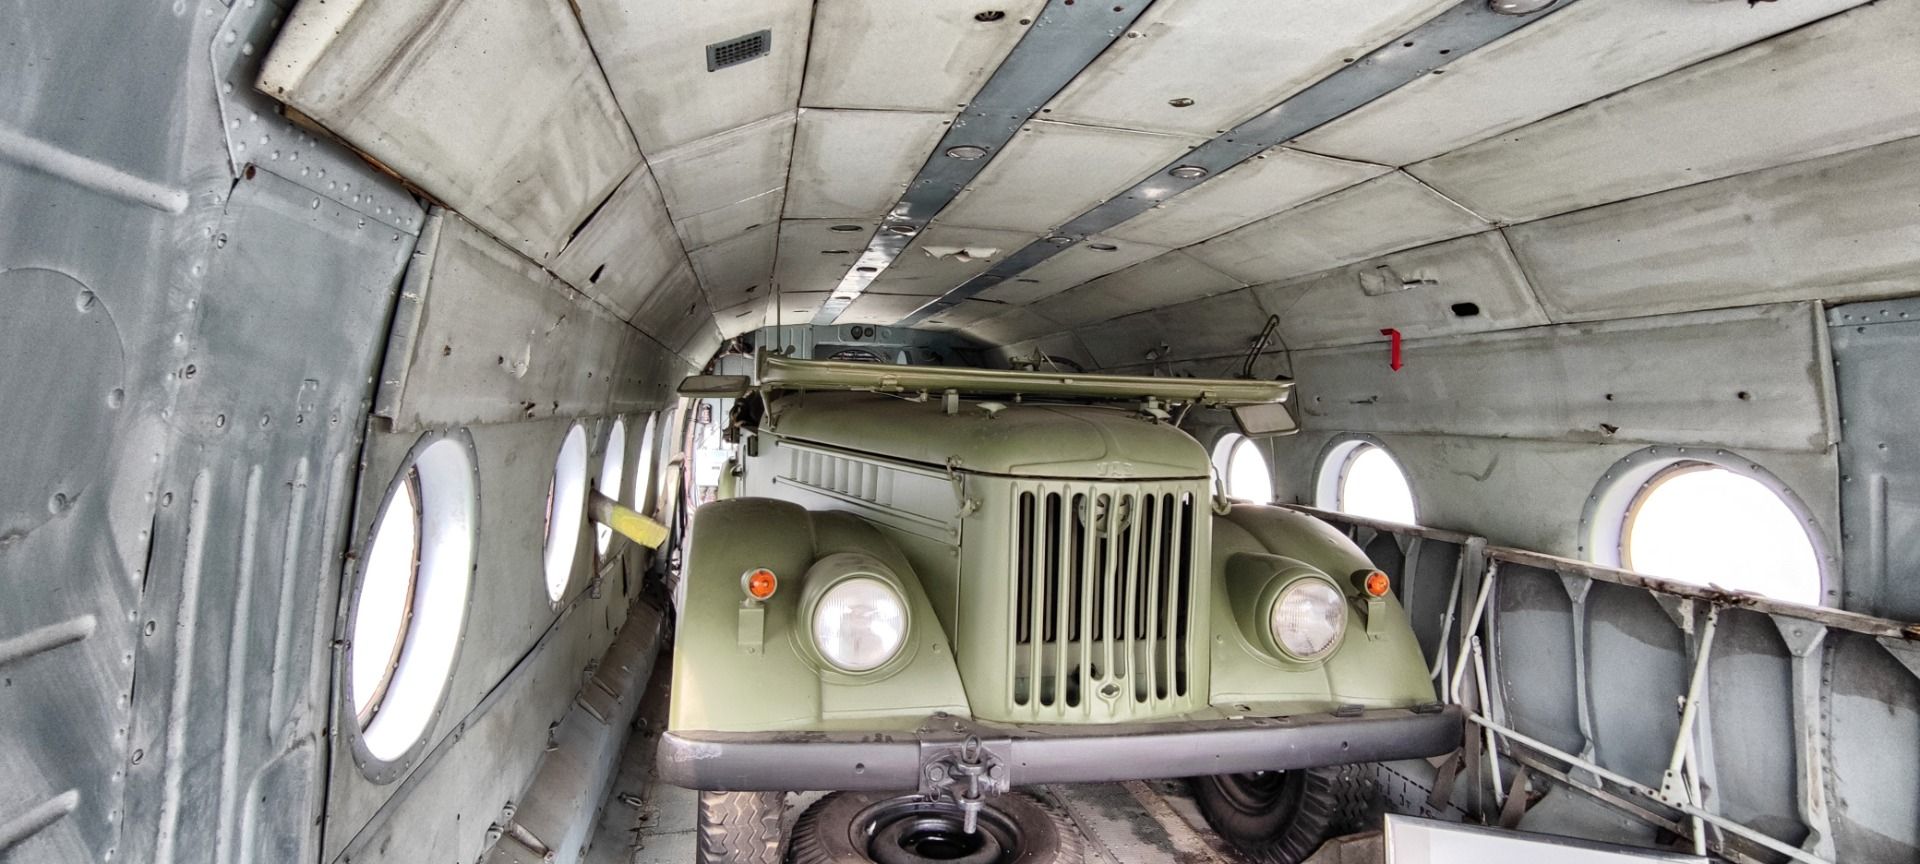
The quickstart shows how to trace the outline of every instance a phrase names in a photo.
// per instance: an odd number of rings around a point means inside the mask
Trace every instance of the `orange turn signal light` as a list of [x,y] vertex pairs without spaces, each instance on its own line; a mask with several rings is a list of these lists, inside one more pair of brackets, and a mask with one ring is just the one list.
[[756,568],[745,573],[742,578],[742,585],[748,596],[755,600],[764,601],[770,598],[776,591],[778,584],[777,576],[771,570],[764,568]]
[[1362,586],[1365,593],[1370,597],[1378,598],[1386,595],[1390,589],[1390,579],[1384,572],[1374,570],[1365,575]]

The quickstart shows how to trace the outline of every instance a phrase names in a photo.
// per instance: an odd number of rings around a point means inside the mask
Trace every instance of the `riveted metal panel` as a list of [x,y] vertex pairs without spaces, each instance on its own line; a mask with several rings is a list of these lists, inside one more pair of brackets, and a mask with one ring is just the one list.
[[1920,6],[1882,3],[1866,5],[1409,168],[1411,172],[1480,214],[1502,221],[1522,221],[1920,134],[1920,104],[1911,95],[1920,89],[1920,63],[1910,46],[1920,35]]
[[1920,787],[1920,680],[1871,639],[1855,634],[1829,633],[1827,750],[1832,772],[1830,798],[1838,861],[1900,861],[1920,857],[1920,813],[1913,805],[1913,790]]
[[[597,475],[606,439],[596,419],[557,418],[469,427],[477,463],[480,518],[474,590],[469,596],[460,650],[441,710],[424,736],[423,755],[392,782],[373,782],[353,759],[352,732],[344,730],[332,738],[327,791],[326,862],[344,853],[353,861],[472,859],[484,847],[487,824],[498,819],[500,808],[526,785],[546,745],[548,725],[563,716],[581,682],[578,672],[609,643],[615,626],[601,609],[609,603],[624,607],[620,588],[593,584],[595,550],[591,526],[583,519],[569,582],[559,603],[550,602],[543,576],[545,509],[556,456],[568,431],[576,422],[588,423],[588,476]],[[365,550],[379,500],[418,438],[416,433],[376,431],[367,441],[351,550]]]
[[1904,300],[1842,305],[1827,312],[1840,410],[1848,425],[1839,447],[1842,513],[1846,527],[1841,546],[1847,566],[1842,606],[1856,611],[1908,620],[1920,619],[1920,591],[1914,591],[1910,576],[1920,565],[1920,469],[1912,455],[1920,450],[1920,405],[1910,396],[1916,364],[1920,364],[1920,301]]
[[[616,382],[610,373],[623,354],[631,361],[641,342],[659,353],[674,353],[627,325],[604,308],[449,213],[444,217],[406,378],[397,385],[394,421],[400,429],[598,413],[610,408]],[[677,269],[695,300],[669,314],[657,304],[676,301],[663,282],[650,293],[634,320],[663,328],[660,336],[690,338],[671,327],[699,326],[707,311],[689,269]]]
[[[1202,135],[1217,134],[1261,112],[1342,67],[1346,61],[1379,46],[1446,8],[1453,0],[1393,0],[1350,9],[1306,0],[1175,0],[1153,4],[1134,23],[1128,39],[1121,40],[1049,104],[1052,118],[1076,123]],[[1183,97],[1190,103],[1184,106],[1170,104]]]
[[[1586,596],[1586,667],[1582,680],[1562,682],[1560,687],[1587,686],[1597,761],[1604,767],[1658,789],[1679,727],[1679,714],[1673,708],[1686,693],[1691,666],[1684,635],[1650,593],[1634,588],[1595,582]],[[1509,699],[1535,698],[1533,693],[1509,692]]]
[[1719,617],[1706,690],[1711,708],[1704,718],[1712,761],[1714,795],[1721,813],[1792,843],[1802,841],[1808,833],[1795,804],[1797,768],[1792,660],[1773,619],[1745,610],[1723,610]]
[[297,4],[258,81],[262,90],[296,108],[535,261],[549,261],[640,160],[640,154],[570,7],[562,0],[542,0],[492,8],[429,1],[327,5],[317,1]]
[[382,226],[370,231],[358,213],[262,170],[234,190],[207,263],[208,294],[198,304],[172,424],[177,436],[158,500],[143,617],[154,624],[140,662],[143,697],[128,737],[150,767],[130,772],[127,823],[153,833],[130,838],[134,860],[227,860],[254,856],[310,858],[319,838],[308,829],[320,812],[330,627],[359,439],[394,297],[415,239]]
[[1579,715],[1578,690],[1585,679],[1576,664],[1574,606],[1556,574],[1508,565],[1503,567],[1490,611],[1494,618],[1493,644],[1487,648],[1489,664],[1495,671],[1507,718],[1515,729],[1569,753],[1582,753],[1586,744]]
[[[865,239],[879,227],[876,220],[848,219],[809,219],[805,220],[786,220],[781,223],[776,280],[783,292],[807,293],[831,291],[855,264],[865,246]],[[849,230],[834,230],[846,226]]]
[[[962,4],[900,4],[885,0],[836,0],[818,5],[802,103],[808,106],[938,112],[951,116],[954,110],[965,106],[1032,25],[1047,0],[1018,0],[985,6]],[[926,157],[923,147],[913,168]]]

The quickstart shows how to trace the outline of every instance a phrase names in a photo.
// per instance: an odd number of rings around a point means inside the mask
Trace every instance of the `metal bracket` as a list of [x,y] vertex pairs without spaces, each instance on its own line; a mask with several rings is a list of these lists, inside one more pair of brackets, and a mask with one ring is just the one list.
[[971,834],[976,830],[979,811],[988,797],[1009,792],[1011,771],[1000,754],[1009,751],[1011,740],[999,739],[986,742],[968,728],[965,721],[954,720],[955,731],[966,733],[964,738],[954,741],[922,741],[920,752],[920,793],[926,796],[951,800],[963,810],[965,832]]

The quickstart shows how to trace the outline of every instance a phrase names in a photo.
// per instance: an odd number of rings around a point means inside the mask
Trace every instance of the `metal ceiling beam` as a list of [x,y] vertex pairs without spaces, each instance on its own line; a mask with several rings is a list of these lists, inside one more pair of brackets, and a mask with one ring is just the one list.
[[967,106],[960,111],[935,149],[871,239],[867,247],[812,320],[813,325],[831,324],[903,252],[917,234],[967,186],[1021,129],[1025,123],[1131,26],[1152,0],[1123,0],[1117,3],[1050,0],[1021,39]]
[[1514,6],[1513,0],[1464,0],[1430,20],[1353,61],[1260,114],[1245,121],[1149,175],[1124,192],[1074,218],[1050,235],[1015,252],[985,271],[894,323],[894,327],[911,327],[1037,265],[1061,251],[1135,217],[1218,176],[1246,160],[1327,123],[1426,75],[1443,73],[1443,67],[1503,37],[1572,5],[1579,0],[1561,0],[1535,12],[1519,14],[1495,11],[1495,7]]

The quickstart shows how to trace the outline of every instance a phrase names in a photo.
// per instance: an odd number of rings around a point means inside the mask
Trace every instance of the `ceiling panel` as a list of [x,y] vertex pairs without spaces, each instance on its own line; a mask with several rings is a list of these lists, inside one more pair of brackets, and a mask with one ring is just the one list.
[[1042,232],[1065,222],[1127,188],[1205,140],[1197,137],[1183,137],[1037,121],[1028,124],[939,216],[940,221],[952,224]]
[[1524,221],[1802,159],[1812,158],[1920,133],[1920,21],[1920,2],[1864,6],[1455,152],[1407,169],[1477,212],[1505,221]]
[[661,153],[649,150],[648,159],[661,186],[667,205],[679,220],[744,202],[784,186],[792,151],[795,117],[790,113],[772,117]]
[[786,214],[789,218],[881,217],[895,205],[944,133],[952,115],[899,111],[869,111],[800,109]]
[[770,293],[776,246],[779,235],[777,226],[770,223],[690,253],[689,257],[695,272],[709,297],[716,306],[724,308]]
[[942,295],[992,266],[997,261],[1038,239],[1029,233],[933,224],[921,233],[902,253],[867,289],[877,293],[922,295],[923,301]]
[[1018,305],[1025,305],[1143,261],[1168,251],[1165,247],[1123,241],[1110,237],[1095,235],[1083,242],[1062,250],[1038,265],[978,294],[978,298]]
[[927,303],[929,298],[924,296],[879,294],[868,292],[859,296],[834,322],[839,325],[858,324],[890,325]]
[[1012,309],[1004,313],[977,322],[967,329],[970,334],[991,344],[1009,345],[1038,338],[1059,336],[1068,332],[1068,328],[1037,313],[1029,307]]
[[773,327],[781,325],[806,324],[830,295],[823,293],[805,293],[789,294],[783,293],[778,296],[779,306],[777,315],[772,298],[760,298],[723,310],[715,316],[720,325],[721,332],[729,338],[764,327]]
[[[1372,0],[1366,3],[1330,3],[1323,0],[1160,0],[1148,8],[1129,31],[1049,104],[1049,119],[1086,124],[1213,136],[1267,109],[1342,66],[1345,59],[1357,57],[1454,4],[1455,0]],[[1172,100],[1191,100],[1189,107],[1173,107]]]
[[1439,155],[1855,5],[1862,0],[1796,0],[1790,3],[1681,2],[1673,0],[1607,0],[1577,3],[1446,66],[1444,75],[1427,75],[1301,137],[1294,143],[1319,152],[1398,166]]
[[1242,163],[1187,192],[1109,230],[1116,237],[1171,247],[1188,246],[1390,171],[1384,166],[1335,159],[1285,148],[1275,148]]
[[[813,6],[811,0],[757,0],[751,3],[718,3],[705,0],[656,0],[641,4],[626,0],[577,0],[580,19],[614,93],[643,151],[650,155],[793,109],[797,105]],[[707,67],[707,46],[764,31],[770,31],[768,55],[710,72]]]
[[[1076,329],[1076,333],[1101,367],[1124,366],[1152,361],[1173,361],[1212,357],[1237,357],[1247,352],[1262,330],[1267,316],[1249,291],[1240,290]],[[1216,376],[1227,372],[1225,362]]]
[[1483,230],[1488,224],[1402,172],[1388,174],[1249,225],[1191,248],[1190,252],[1213,267],[1251,284],[1282,280],[1324,270],[1389,252]]
[[1920,138],[1910,138],[1869,148],[1692,186],[1510,228],[1508,233],[1549,311],[1562,320],[1591,320],[1793,300],[1861,299],[1914,293],[1920,279]]
[[988,302],[970,299],[962,301],[959,305],[945,309],[929,318],[919,326],[929,330],[967,332],[981,323],[1005,314],[1011,309],[1005,304]]
[[280,40],[263,66],[260,89],[290,104],[527,257],[546,263],[637,164],[639,154],[568,5],[557,0],[533,0],[500,6],[397,0],[383,3],[326,6],[303,2],[288,29],[307,38]]
[[639,310],[631,320],[635,326],[699,365],[708,358],[688,353],[685,349],[700,339],[703,332],[713,332],[717,329],[707,300],[690,266],[683,266],[675,269],[646,295]]
[[1182,252],[1176,250],[1037,302],[1032,308],[1052,320],[1074,325],[1106,320],[1140,311],[1169,306],[1243,287],[1244,283],[1218,271]]
[[[945,112],[949,117],[955,109],[968,102],[1027,30],[1022,20],[1032,20],[1045,4],[1045,0],[1015,0],[987,5],[956,3],[901,3],[896,0],[821,0],[815,11],[816,28],[807,68],[803,101],[809,106]],[[982,22],[975,17],[989,9],[1003,13],[997,20]]]
[[633,316],[650,290],[677,267],[684,266],[686,257],[671,228],[668,213],[655,180],[644,164],[638,167],[554,261],[552,271],[582,292],[616,312],[623,320]]
[[784,200],[784,190],[777,189],[718,209],[676,220],[674,226],[685,248],[691,250],[710,245],[762,225],[773,224],[779,220]]
[[[1490,231],[1377,258],[1299,280],[1254,287],[1253,292],[1264,308],[1279,316],[1281,342],[1291,349],[1383,341],[1382,328],[1397,328],[1406,339],[1542,325],[1549,322],[1500,232]],[[1401,290],[1402,281],[1432,281]]]
[[[867,239],[878,229],[878,221],[815,219],[811,220],[786,220],[781,223],[775,281],[783,293],[830,292],[836,287],[864,250]],[[856,230],[844,232],[831,230],[837,226],[855,226]]]

